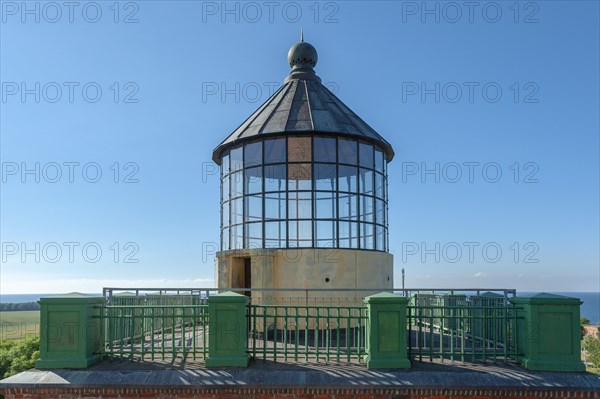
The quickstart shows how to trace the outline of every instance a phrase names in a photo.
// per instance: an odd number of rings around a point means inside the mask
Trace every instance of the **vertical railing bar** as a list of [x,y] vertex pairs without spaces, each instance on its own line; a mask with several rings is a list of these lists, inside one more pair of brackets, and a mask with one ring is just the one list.
[[320,316],[319,308],[315,307],[316,318],[316,322],[314,327],[315,331],[315,341],[316,357],[317,363],[320,359],[320,354],[319,333],[319,326],[320,320],[319,316]]
[[450,309],[451,324],[450,329],[450,358],[451,362],[454,362],[455,348],[455,331],[458,324],[458,321],[456,315],[456,310],[453,306]]
[[436,308],[432,307],[432,311],[430,314],[429,335],[430,333],[429,340],[429,357],[431,363],[433,361],[434,341],[434,315],[439,308]]
[[296,310],[294,316],[294,359],[297,363],[298,360],[299,352],[299,329],[298,325],[299,321],[299,317],[300,307],[296,305]]
[[472,344],[472,360],[473,364],[475,362],[476,354],[476,350],[475,346],[476,342],[476,338],[477,338],[474,330],[473,327],[477,322],[478,317],[477,316],[472,314],[472,310],[467,307],[465,309],[466,313],[467,311],[467,316],[468,324],[470,328],[470,333]]
[[141,310],[141,329],[140,333],[141,337],[141,360],[143,363],[144,359],[145,339],[146,330],[145,327],[145,308],[142,307],[140,310]]
[[461,362],[465,362],[465,338],[466,340],[465,332],[466,326],[465,319],[464,308],[460,308],[461,320]]
[[[340,321],[341,317],[341,308],[337,308],[336,325],[337,329],[336,336],[336,347],[337,357],[336,355],[337,362],[340,362],[341,345],[340,338],[341,340],[340,334],[341,336],[341,325]],[[350,355],[348,351],[348,362],[350,359]],[[350,310],[348,308],[348,314],[350,314]],[[346,335],[346,340],[348,340],[348,335]]]
[[439,350],[439,354],[442,364],[444,361],[445,356],[444,349],[444,344],[445,328],[444,330],[445,324],[445,320],[446,316],[445,309],[443,309],[441,313],[440,322],[440,328],[439,337],[440,343]]
[[408,355],[409,359],[412,359],[412,341],[411,337],[412,325],[412,310],[413,310],[412,306],[408,306],[407,309],[407,325],[408,329],[407,334],[407,341],[408,349],[407,347]]
[[273,346],[273,359],[275,363],[277,360],[277,341],[278,321],[278,309],[279,308],[275,307],[273,308],[274,312],[274,326],[273,333],[274,331]]
[[192,326],[192,342],[193,360],[197,360],[197,338],[198,338],[197,334],[198,316],[197,311],[199,308],[199,302],[198,300],[198,305],[194,305],[192,308],[192,322],[191,320]]
[[[484,309],[481,309],[482,316],[483,318],[482,322],[483,326],[483,339],[481,347],[482,347],[482,351],[481,356],[482,356],[482,360],[485,364],[487,361],[487,356],[488,334],[489,324],[488,315],[488,311],[487,306],[484,306]],[[491,307],[489,311],[493,315],[495,310],[495,306],[493,303],[489,304],[485,304]],[[496,345],[495,339],[491,342]]]
[[[503,307],[502,309],[501,307],[500,312],[496,311],[493,314],[492,325],[494,334],[493,353],[493,359],[495,363],[497,359],[497,357],[498,339],[502,339],[497,336],[498,328],[498,317],[501,316],[501,315],[503,311]],[[505,340],[504,344],[506,345],[507,343]]]
[[422,361],[422,349],[423,351],[422,345],[423,335],[422,337],[423,331],[423,323],[422,319],[423,315],[423,308],[421,307],[419,308],[418,329],[418,341],[417,339],[419,357],[419,361]]
[[329,324],[330,316],[330,307],[328,307],[324,310],[326,310],[325,331],[325,337],[326,361],[329,362],[330,360],[330,347],[331,349],[330,342],[331,337],[330,330],[330,322]]
[[250,305],[250,312],[252,323],[251,323],[252,345],[252,357],[256,359],[256,337],[258,332],[256,324],[256,305]]
[[267,356],[266,356],[267,336],[267,317],[266,313],[267,309],[266,306],[261,306],[262,315],[263,321],[263,331],[262,335],[263,339],[263,359],[266,360]]
[[164,362],[165,358],[165,340],[166,342],[165,332],[166,324],[165,319],[166,309],[165,309],[161,307],[160,309],[161,323],[161,358]]
[[[506,309],[505,310],[502,315],[503,316],[503,320],[504,334],[506,337],[508,334],[508,315]],[[504,353],[504,361],[508,361],[508,345],[503,345]]]
[[120,307],[119,312],[120,316],[118,320],[120,321],[119,326],[120,334],[116,334],[120,337],[119,340],[119,355],[122,357],[124,353],[125,330],[125,317],[124,313],[125,309],[121,308]]
[[134,348],[135,326],[135,308],[131,308],[130,322],[129,325],[129,333],[130,351],[129,356],[130,354],[130,359],[133,359],[134,354],[135,350]]
[[309,354],[309,309],[307,305],[304,309],[305,311],[305,333],[304,337],[305,351],[305,361],[308,362]]
[[175,314],[175,309],[176,308],[172,307],[170,308],[171,312],[171,353],[172,359],[170,360],[174,361],[176,357],[175,350],[176,352],[175,339],[175,329],[176,325]]
[[284,348],[284,358],[287,363],[288,357],[288,347],[287,343],[288,343],[287,337],[288,329],[288,309],[287,305],[284,309],[284,328],[283,332],[284,334],[283,338]]
[[150,335],[151,355],[151,360],[154,361],[155,359],[155,336],[156,332],[155,319],[155,310],[154,306],[149,308],[150,312],[151,336]]

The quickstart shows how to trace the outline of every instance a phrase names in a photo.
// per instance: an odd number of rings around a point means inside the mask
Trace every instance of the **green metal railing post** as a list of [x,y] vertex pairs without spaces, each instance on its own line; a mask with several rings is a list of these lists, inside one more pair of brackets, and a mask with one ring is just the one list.
[[585,370],[585,365],[581,362],[580,326],[580,299],[557,295],[543,293],[528,297],[515,297],[509,301],[519,307],[517,311],[522,318],[518,327],[518,346],[525,352],[521,362],[527,369],[545,371],[580,372]]
[[247,311],[248,297],[231,292],[225,292],[208,298],[209,316],[209,328],[208,357],[206,360],[206,367],[217,367],[230,366],[247,367],[249,362],[249,355],[247,354],[248,340]]
[[43,369],[70,368],[85,368],[100,360],[103,350],[102,346],[104,342],[101,314],[103,310],[104,298],[75,293],[60,296],[41,298],[39,302],[41,306],[40,320],[41,324],[40,333],[40,357],[36,362],[36,368]]
[[367,324],[366,346],[367,350],[366,361],[368,369],[389,368],[410,368],[411,364],[407,356],[407,325],[406,321],[408,298],[384,292],[364,298],[364,302],[367,306],[369,318]]

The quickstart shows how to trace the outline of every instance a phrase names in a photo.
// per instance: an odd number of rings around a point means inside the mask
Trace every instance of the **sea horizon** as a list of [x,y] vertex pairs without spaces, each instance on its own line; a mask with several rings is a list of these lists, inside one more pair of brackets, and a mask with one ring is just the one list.
[[[589,319],[592,324],[596,324],[600,323],[600,292],[588,291],[580,291],[576,292],[570,291],[548,291],[548,293],[569,296],[578,298],[583,301],[580,312],[581,317],[585,317]],[[32,293],[30,294],[0,294],[0,303],[16,303],[35,302],[39,301],[41,297],[63,295],[65,293]],[[529,295],[538,293],[538,291],[517,291],[517,294]],[[102,293],[83,293],[85,294],[102,296]]]

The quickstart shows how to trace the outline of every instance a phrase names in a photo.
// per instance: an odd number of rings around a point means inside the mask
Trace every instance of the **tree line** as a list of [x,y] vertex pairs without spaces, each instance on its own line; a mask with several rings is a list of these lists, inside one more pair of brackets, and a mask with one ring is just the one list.
[[0,312],[21,311],[33,311],[40,310],[40,305],[36,302],[27,302],[23,303],[0,303]]

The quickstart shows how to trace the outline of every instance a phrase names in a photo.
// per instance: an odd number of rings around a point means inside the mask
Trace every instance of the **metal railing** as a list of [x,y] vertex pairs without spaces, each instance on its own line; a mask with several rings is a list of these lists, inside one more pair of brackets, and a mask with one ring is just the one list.
[[436,295],[413,295],[407,309],[408,323],[408,344],[409,356],[415,360],[421,361],[425,359],[432,361],[436,359],[465,362],[490,361],[516,362],[519,354],[517,331],[517,308],[500,296],[494,296]]
[[330,289],[312,288],[242,288],[236,287],[222,288],[125,288],[107,287],[103,289],[103,295],[110,304],[112,298],[127,297],[145,297],[149,296],[162,297],[184,297],[193,298],[197,301],[203,302],[210,296],[220,292],[231,291],[244,295],[248,295],[252,304],[262,305],[344,306],[353,304],[358,306],[362,305],[362,300],[367,296],[381,292],[389,292],[407,297],[427,293],[433,295],[440,295],[445,294],[454,295],[479,296],[491,293],[501,296],[506,300],[516,295],[516,290],[503,288],[486,289],[478,288],[449,288],[445,289],[433,288],[396,288],[384,289],[362,288],[334,288]]
[[194,359],[207,357],[208,351],[208,306],[201,304],[163,304],[152,301],[142,302],[140,297],[137,302],[132,298],[128,298],[129,304],[106,305],[104,311],[105,355],[122,357],[144,361],[148,357],[151,361],[158,360],[174,359],[179,356],[185,357],[189,355]]
[[275,305],[250,305],[248,314],[250,330],[248,352],[253,358],[276,361],[281,360],[286,361],[291,360],[309,362],[332,361],[341,362],[362,361],[365,354],[365,332],[367,320],[366,308],[358,306],[297,306]]
[[[332,290],[310,289],[256,289],[235,288],[222,291],[252,292],[247,312],[248,324],[248,354],[257,359],[302,362],[362,362],[365,355],[367,311],[361,299],[375,292],[371,289],[344,289]],[[410,359],[419,361],[436,359],[467,362],[486,360],[512,362],[520,355],[517,345],[517,311],[508,299],[516,294],[515,290],[451,289],[388,290],[411,298],[407,309],[408,351]],[[106,303],[102,311],[106,355],[139,360],[164,360],[189,357],[202,360],[208,356],[208,311],[207,298],[219,292],[216,288],[174,289],[104,288]]]

